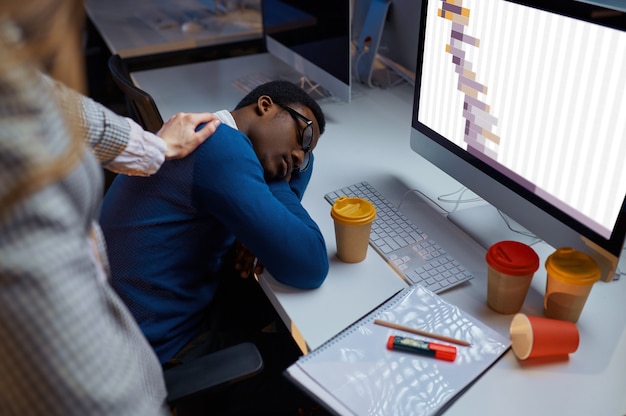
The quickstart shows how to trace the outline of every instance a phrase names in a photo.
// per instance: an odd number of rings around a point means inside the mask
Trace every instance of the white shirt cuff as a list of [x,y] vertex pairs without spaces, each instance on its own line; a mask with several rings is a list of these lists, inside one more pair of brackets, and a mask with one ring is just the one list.
[[152,133],[146,131],[130,118],[126,118],[130,126],[129,140],[126,149],[106,166],[116,172],[133,176],[148,176],[154,173],[160,168],[164,161],[167,148],[164,140]]

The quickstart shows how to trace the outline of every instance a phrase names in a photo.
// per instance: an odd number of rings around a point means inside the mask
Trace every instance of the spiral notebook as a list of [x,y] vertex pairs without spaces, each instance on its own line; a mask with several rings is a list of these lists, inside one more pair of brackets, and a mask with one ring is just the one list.
[[[419,284],[404,289],[367,315],[316,349],[301,358],[286,370],[286,376],[331,411],[339,415],[433,415],[441,413],[457,397],[506,352],[510,345],[510,340]],[[375,318],[470,342],[471,346],[457,346],[457,358],[451,362],[404,352],[388,350],[385,345],[390,334],[443,343],[439,341],[374,324]]]

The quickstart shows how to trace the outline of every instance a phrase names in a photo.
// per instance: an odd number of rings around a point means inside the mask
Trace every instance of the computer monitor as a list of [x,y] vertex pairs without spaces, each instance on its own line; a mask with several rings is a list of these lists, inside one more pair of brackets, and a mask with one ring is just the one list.
[[262,18],[267,51],[292,67],[310,82],[321,87],[339,99],[349,102],[351,95],[351,55],[351,47],[350,43],[351,29],[350,0],[262,0]]
[[624,244],[626,228],[626,16],[622,12],[576,1],[532,0],[422,0],[410,147],[553,247],[572,247],[592,255],[600,263],[603,281],[611,279]]

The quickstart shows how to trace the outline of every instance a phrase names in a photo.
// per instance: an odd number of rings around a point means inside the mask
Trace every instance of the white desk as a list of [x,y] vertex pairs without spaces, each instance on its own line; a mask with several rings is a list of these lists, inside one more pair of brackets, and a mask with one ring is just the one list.
[[[123,59],[189,49],[244,41],[262,38],[262,26],[260,10],[251,9],[240,9],[224,14],[201,19],[201,23],[206,27],[202,31],[195,33],[186,33],[182,31],[181,24],[190,19],[183,14],[185,10],[196,10],[200,6],[193,0],[86,0],[85,4],[86,12],[103,38],[112,54],[119,54]],[[150,14],[154,15],[155,11],[164,13],[178,24],[160,30],[148,22]]]
[[[322,198],[326,192],[363,180],[369,181],[393,202],[398,203],[407,190],[416,188],[433,198],[457,190],[460,185],[409,149],[409,134],[412,105],[412,89],[407,86],[378,90],[357,86],[351,104],[336,102],[321,102],[327,118],[327,129],[315,151],[315,171],[302,203],[318,223],[326,239],[331,265],[330,274],[322,287],[312,291],[300,291],[285,287],[267,276],[260,276],[260,283],[302,347],[314,348],[379,304],[405,284],[371,248],[364,262],[354,265],[344,264],[336,260],[333,225],[329,215],[330,205]],[[530,414],[589,415],[625,415],[626,409],[626,279],[608,283],[599,282],[593,289],[578,324],[581,337],[580,347],[566,362],[536,363],[532,365],[518,361],[510,351],[485,374],[446,411],[446,415],[526,415]],[[152,94],[165,118],[178,111],[211,111],[233,107],[244,94],[229,83],[246,73],[263,72],[270,76],[287,70],[265,54],[133,73],[138,84]],[[486,307],[486,268],[484,262],[485,250],[419,198],[410,194],[400,207],[409,217],[418,219],[421,226],[476,275],[470,283],[442,294],[443,298],[459,306],[507,336],[511,316],[497,314]],[[541,268],[536,274],[522,312],[542,316],[546,271]],[[539,244],[536,249],[543,262],[553,249]]]

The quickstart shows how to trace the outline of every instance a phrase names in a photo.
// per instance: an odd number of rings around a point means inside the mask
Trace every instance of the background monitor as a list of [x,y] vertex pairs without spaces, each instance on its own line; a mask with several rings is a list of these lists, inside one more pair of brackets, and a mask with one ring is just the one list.
[[[573,247],[591,254],[600,263],[604,280],[610,280],[623,247],[626,229],[626,93],[626,15],[622,12],[575,1],[557,0],[465,0],[461,1],[423,0],[421,9],[411,141],[413,149],[553,247]],[[489,241],[479,236],[480,230],[470,230],[479,241]]]
[[262,18],[267,50],[271,54],[288,64],[305,77],[307,81],[320,85],[334,96],[349,103],[351,94],[351,47],[350,43],[351,29],[350,0],[262,0]]

